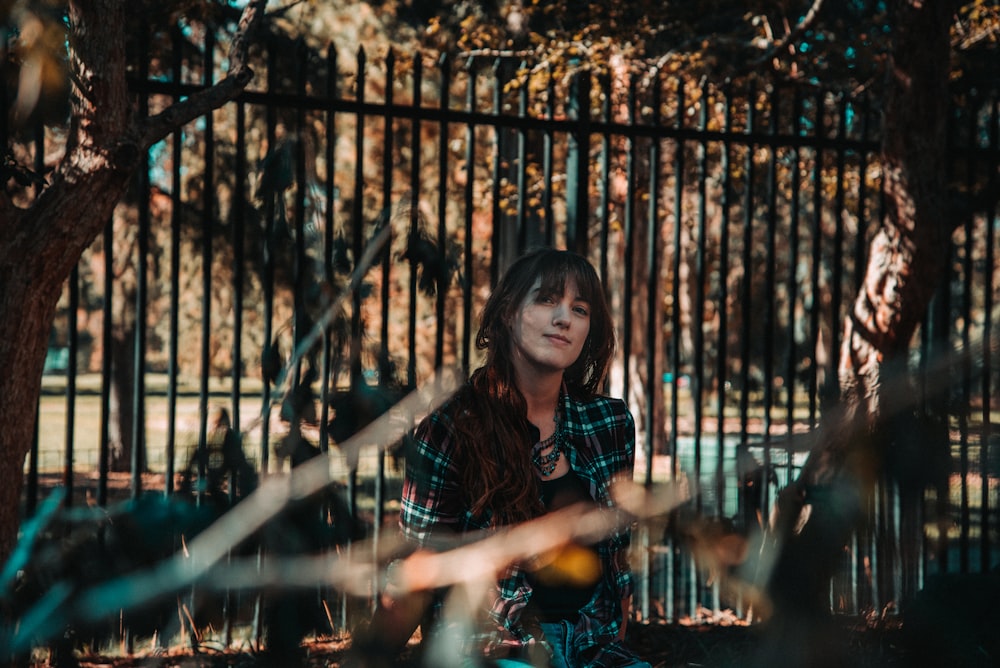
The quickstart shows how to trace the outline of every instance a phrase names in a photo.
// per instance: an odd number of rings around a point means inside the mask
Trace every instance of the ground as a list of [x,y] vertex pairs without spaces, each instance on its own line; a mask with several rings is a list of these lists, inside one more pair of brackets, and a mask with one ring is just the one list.
[[[692,625],[650,624],[633,624],[629,639],[631,646],[656,668],[676,668],[698,666],[724,668],[749,666],[758,658],[762,640],[761,627],[714,624]],[[275,665],[272,659],[249,652],[226,652],[205,650],[195,655],[189,650],[164,651],[154,655],[128,657],[82,656],[79,664],[84,668],[255,668]],[[844,619],[838,622],[848,663],[851,668],[891,667],[915,664],[904,661],[901,626],[893,623],[869,624],[863,621]],[[339,668],[349,647],[349,640],[317,640],[305,644],[305,656],[298,663],[307,668]],[[419,650],[412,648],[395,664],[395,668],[416,668],[419,664]]]
[[[1000,666],[1000,641],[995,629],[1000,628],[1000,571],[987,573],[930,577],[926,587],[909,607],[904,623],[902,615],[875,620],[838,617],[820,632],[796,619],[778,635],[766,624],[748,625],[724,622],[692,624],[631,623],[629,629],[629,644],[656,668],[782,666],[813,668],[839,667],[862,668],[902,666]],[[304,644],[301,659],[279,663],[248,648],[235,650],[204,644],[197,653],[186,647],[110,655],[79,653],[62,661],[53,661],[44,650],[36,653],[35,667],[80,665],[86,668],[211,668],[234,667],[253,668],[278,665],[285,667],[340,668],[349,646],[349,639],[331,640],[312,640]],[[81,475],[78,504],[85,505],[91,500],[93,482]],[[415,668],[420,665],[418,648],[411,648],[395,668]],[[114,478],[117,496],[123,493],[123,476]],[[155,481],[147,479],[147,489],[156,489]],[[43,478],[41,487],[49,487],[54,482]]]

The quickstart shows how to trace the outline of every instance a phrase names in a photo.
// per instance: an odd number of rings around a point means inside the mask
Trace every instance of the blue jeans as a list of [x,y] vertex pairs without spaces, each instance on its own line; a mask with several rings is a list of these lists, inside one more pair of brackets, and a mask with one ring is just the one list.
[[544,622],[540,624],[541,628],[553,651],[550,668],[575,668],[575,662],[571,663],[571,658],[574,654],[570,641],[572,637],[572,627],[568,621],[564,620],[559,622]]

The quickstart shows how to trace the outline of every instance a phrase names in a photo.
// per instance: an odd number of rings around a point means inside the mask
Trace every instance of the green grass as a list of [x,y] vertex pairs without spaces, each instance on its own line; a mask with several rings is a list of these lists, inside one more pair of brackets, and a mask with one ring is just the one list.
[[[101,400],[101,378],[99,374],[87,374],[78,377],[73,415],[73,466],[76,471],[97,471],[100,448],[102,411]],[[66,376],[45,376],[39,410],[39,447],[38,468],[41,473],[63,471],[67,439]],[[149,472],[160,473],[165,472],[168,434],[168,419],[167,376],[160,374],[147,374],[145,410],[146,417],[145,436]],[[178,471],[186,466],[199,441],[201,401],[197,384],[179,382],[176,403],[174,467]],[[247,379],[240,383],[240,427],[244,433],[244,451],[248,459],[257,467],[261,456],[261,428],[262,402],[260,380]],[[217,408],[224,408],[232,415],[231,385],[229,379],[212,378],[209,384],[208,414],[212,415]],[[271,449],[269,469],[276,470],[278,462],[272,447],[287,432],[287,426],[280,421],[278,406],[271,410],[269,436]],[[359,466],[361,472],[375,471],[375,459],[373,455],[361,458]],[[347,465],[336,455],[332,464],[335,474],[347,476]],[[306,434],[314,444],[318,442],[318,429]]]

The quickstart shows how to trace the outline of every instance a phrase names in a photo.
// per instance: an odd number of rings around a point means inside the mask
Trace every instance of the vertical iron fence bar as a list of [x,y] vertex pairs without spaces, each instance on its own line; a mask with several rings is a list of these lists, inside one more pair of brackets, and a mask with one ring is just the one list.
[[[133,362],[133,413],[131,467],[131,496],[136,499],[142,492],[142,475],[147,465],[145,435],[145,356],[147,336],[148,271],[150,220],[148,207],[142,206],[139,210],[137,256],[137,282],[135,300],[135,348]],[[140,201],[149,201],[148,164],[148,150],[144,155],[138,172],[140,181]]]
[[66,410],[63,485],[65,489],[65,504],[67,508],[73,505],[74,477],[75,426],[77,388],[77,373],[79,338],[78,331],[78,317],[80,286],[79,281],[79,264],[73,267],[68,282],[68,344],[69,350],[66,381]]
[[[392,212],[392,199],[395,127],[391,108],[394,102],[396,58],[394,49],[388,49],[385,60],[385,70],[386,84],[385,89],[384,140],[385,144],[382,160],[382,194],[384,211]],[[391,367],[389,345],[391,251],[388,245],[382,255],[381,270],[382,274],[380,287],[381,305],[380,352],[378,382],[379,388],[386,388],[393,380],[386,377]],[[381,543],[382,525],[384,518],[384,498],[385,490],[384,457],[381,452],[377,455],[374,487],[373,556],[377,561]],[[377,600],[373,596],[372,605]]]
[[[364,191],[364,155],[366,116],[359,110],[355,118],[355,155],[352,210],[351,248],[355,271],[363,255],[365,234],[363,199]],[[349,387],[352,392],[358,391],[363,381],[361,359],[362,320],[361,316],[362,296],[359,287],[352,291],[352,303],[350,327],[349,373]],[[347,502],[349,516],[353,522],[358,516],[358,457],[348,459]],[[364,105],[366,94],[366,53],[363,47],[359,47],[356,56],[356,100],[359,105]],[[348,596],[341,598],[340,620],[342,627],[348,627]],[[383,224],[392,225],[391,212],[387,211]],[[348,544],[346,554],[350,557],[352,545]]]
[[[411,121],[410,205],[409,216],[409,244],[413,244],[420,233],[420,215],[419,211],[420,193],[420,172],[422,147],[421,120],[415,116]],[[416,387],[416,344],[417,328],[416,324],[417,292],[417,266],[415,257],[411,256],[409,261],[408,322],[408,339],[407,388],[411,389]],[[423,69],[422,55],[419,51],[415,56],[413,73],[412,106],[419,110],[422,106]]]
[[[624,277],[623,282],[621,344],[623,365],[622,382],[622,395],[625,400],[629,400],[631,387],[630,376],[632,349],[632,339],[635,241],[635,196],[637,180],[638,136],[633,132],[627,136],[626,169],[626,177],[628,185],[623,210],[623,241]],[[637,124],[637,91],[634,77],[629,73],[627,83],[627,100],[628,108],[626,121],[630,129],[634,129]],[[640,591],[639,608],[645,618],[648,601],[648,587],[646,592]],[[668,599],[664,601],[668,616],[672,608]],[[571,194],[567,189],[567,202]],[[569,174],[570,165],[567,163],[567,174]],[[647,441],[649,436],[648,432],[645,436]]]
[[[243,372],[242,352],[245,258],[246,185],[248,174],[246,155],[246,110],[243,102],[235,102],[236,119],[236,133],[232,220],[232,241],[234,257],[232,285],[234,300],[233,342],[230,397],[232,416],[232,425],[241,449],[243,439],[242,418],[240,407],[242,392],[242,380]],[[230,500],[235,502],[235,479],[230,475]]]
[[[544,184],[542,204],[544,232],[543,241],[546,246],[552,246],[555,241],[555,223],[553,213],[553,163],[554,137],[551,125],[547,125],[544,132],[543,145],[543,178]],[[546,118],[551,121],[554,117],[555,109],[555,88],[553,72],[549,68],[547,72],[546,103]],[[602,277],[607,276],[603,272]]]
[[[673,239],[674,255],[672,264],[671,361],[672,376],[671,381],[671,413],[672,425],[669,450],[673,460],[672,465],[675,477],[679,474],[680,466],[677,457],[679,453],[677,428],[680,409],[679,394],[681,370],[681,358],[680,335],[682,323],[680,304],[681,287],[682,247],[684,176],[686,164],[683,144],[679,142],[674,158],[674,216]],[[673,566],[677,581],[678,608],[685,607],[689,615],[696,616],[698,611],[696,586],[691,577],[694,555],[689,553],[685,562],[681,560],[680,546],[677,546],[677,562]],[[682,131],[687,105],[683,80],[677,79],[675,130]],[[695,452],[695,485],[700,484],[698,464],[701,452]]]
[[[661,284],[659,267],[661,222],[659,214],[662,159],[661,140],[653,135],[650,139],[649,152],[649,186],[647,215],[646,250],[646,338],[648,345],[646,357],[646,395],[651,401],[662,393],[662,377],[656,378],[657,362],[660,356],[656,346],[658,335],[662,329],[660,317],[662,306],[660,295]],[[646,467],[644,474],[644,484],[648,487],[652,485],[652,466],[658,430],[655,420],[659,412],[649,406],[645,412],[644,429],[646,436],[644,440]],[[652,117],[650,121],[655,128],[661,123],[661,106],[662,84],[661,71],[658,67],[650,74]],[[678,150],[683,150],[683,144],[678,141]],[[669,454],[674,458],[677,452],[673,449]],[[681,210],[679,202],[677,213],[679,219]],[[644,619],[648,617],[648,610],[644,610]]]
[[111,404],[111,385],[112,363],[111,349],[113,344],[112,334],[113,294],[113,249],[114,229],[113,216],[108,216],[103,233],[104,259],[103,304],[102,309],[101,410],[99,444],[99,470],[97,500],[99,507],[105,507],[108,501],[109,447]]
[[167,383],[167,427],[166,444],[167,460],[165,494],[169,495],[173,490],[174,464],[176,444],[176,429],[178,394],[179,316],[180,272],[180,232],[182,213],[181,189],[182,129],[178,129],[172,136],[171,142],[173,151],[170,235],[171,240],[170,261],[170,299]]
[[[182,219],[181,181],[183,152],[183,127],[175,130],[171,136],[171,199],[169,275],[170,276],[168,365],[167,372],[167,416],[166,455],[167,460],[165,494],[172,494],[173,488],[176,444],[176,429],[178,394],[178,383],[180,276],[180,230]],[[182,36],[179,26],[171,30],[172,48],[172,81],[179,89],[182,73]],[[179,92],[173,96],[174,104],[180,100]]]
[[[526,215],[527,195],[526,191],[527,153],[527,129],[522,125],[516,129],[516,149],[517,153],[516,180],[517,193],[516,209],[517,248],[519,253],[523,252],[533,240],[534,235],[528,233]],[[525,119],[528,115],[528,83],[526,79],[518,86],[518,119]],[[522,61],[519,67],[520,72],[527,72],[527,63]]]
[[[323,264],[325,281],[332,286],[334,277],[334,211],[337,199],[335,181],[335,150],[337,138],[336,127],[336,114],[329,103],[324,112],[325,120],[325,132],[324,161],[326,170],[324,184],[325,202],[323,240]],[[320,450],[326,454],[329,450],[329,414],[331,395],[331,380],[333,359],[332,340],[332,323],[327,323],[324,329],[322,348],[322,371],[320,391]],[[337,49],[330,43],[327,47],[326,64],[327,69],[326,88],[327,102],[331,103],[338,98],[337,77]]]
[[[314,228],[307,219],[306,202],[313,199],[306,167],[305,147],[308,124],[305,106],[298,102],[295,108],[295,251],[293,267],[295,289],[293,295],[293,350],[297,351],[302,341],[311,335],[312,328],[316,326],[307,301],[307,293],[317,288],[320,278],[310,271],[306,249],[306,234]],[[295,56],[296,93],[299,100],[306,99],[309,70],[309,49],[301,38],[296,41]],[[309,391],[308,395],[312,402],[312,386],[318,377],[313,350],[306,351],[308,369],[306,375],[302,374],[302,361],[297,359],[293,371],[293,382],[295,387],[306,385]],[[318,583],[311,588],[317,607],[323,604],[323,587]],[[321,526],[327,521],[326,509],[322,507],[314,511],[314,518]],[[292,419],[302,421],[303,415],[295,415]],[[315,415],[314,404],[307,409]],[[313,282],[307,286],[306,280]],[[311,294],[308,299],[316,299]]]
[[[246,149],[246,129],[245,106],[238,100],[235,104],[236,116],[236,136],[233,193],[233,203],[231,213],[233,257],[233,340],[230,397],[232,437],[235,441],[234,445],[242,451],[244,435],[242,427],[240,406],[241,398],[242,364],[243,298],[245,250],[244,246],[246,193],[244,184],[247,180]],[[227,588],[225,593],[223,631],[224,642],[227,647],[231,645],[234,625],[234,595],[232,589]],[[249,491],[240,485],[239,474],[234,466],[230,466],[226,474],[228,481],[228,497],[230,506],[235,505],[239,499],[238,494],[246,495]],[[168,479],[168,489],[172,482]],[[229,447],[228,443],[222,446]]]
[[[726,488],[724,479],[724,458],[728,430],[726,426],[726,412],[728,388],[729,364],[728,346],[729,330],[730,227],[733,189],[731,163],[733,123],[733,103],[731,82],[726,80],[721,95],[725,103],[724,120],[724,131],[727,138],[721,143],[719,169],[721,181],[719,272],[719,325],[717,337],[716,379],[717,387],[717,450],[720,456],[717,464],[718,488],[717,512],[719,517],[726,517]],[[737,616],[742,618],[744,614],[742,592],[738,592],[735,603]],[[741,480],[737,478],[736,506],[733,510],[738,518],[741,510],[739,506]],[[749,522],[745,522],[741,527],[749,536],[752,528]],[[737,455],[734,471],[737,476],[742,476]]]
[[[148,318],[147,319],[150,228],[151,224],[150,215],[149,148],[142,152],[138,170],[139,202],[146,203],[138,208],[138,242],[136,268],[137,273],[135,303],[135,346],[133,362],[133,409],[131,467],[131,494],[134,499],[142,493],[142,473],[147,469],[148,461],[146,450],[146,413],[145,409],[146,393],[145,383],[146,379],[146,357]],[[148,39],[141,39],[138,78],[143,81],[148,80]],[[148,116],[148,95],[139,95],[138,114],[142,117]]]
[[[845,167],[846,149],[844,145],[846,134],[846,96],[841,95],[838,107],[838,127],[836,133],[837,146],[836,151],[836,186],[834,202],[834,231],[832,270],[832,291],[831,304],[832,308],[830,356],[835,358],[840,349],[840,320],[843,309],[843,291],[845,218]],[[828,381],[828,394],[832,395],[837,385]],[[836,368],[836,359],[833,366]]]
[[[795,422],[797,347],[796,327],[798,322],[797,311],[799,297],[798,280],[800,233],[800,201],[801,189],[800,166],[801,157],[798,145],[792,144],[789,148],[788,162],[791,172],[790,186],[788,288],[787,313],[787,337],[785,375],[787,420],[786,421],[786,432],[789,444],[793,435]],[[799,138],[801,134],[801,120],[802,106],[801,89],[797,87],[793,90],[791,129],[793,137]],[[788,455],[791,462],[792,453],[789,449]]]
[[[204,503],[204,496],[208,489],[206,483],[208,472],[208,411],[210,364],[212,273],[212,238],[213,208],[215,196],[214,157],[214,113],[210,111],[204,115],[203,153],[204,167],[200,223],[201,238],[202,283],[201,307],[199,407],[198,450],[198,485],[197,500],[199,504]],[[208,89],[214,82],[214,30],[206,29],[205,33],[203,63],[203,85]],[[195,610],[196,586],[192,584],[189,595],[191,609]],[[196,642],[196,635],[192,630],[190,641],[193,647]]]
[[[743,236],[741,254],[741,262],[743,270],[741,295],[742,309],[741,315],[742,323],[740,346],[740,380],[741,386],[740,409],[740,443],[745,449],[749,444],[750,362],[751,352],[750,348],[752,316],[753,237],[755,168],[753,135],[756,115],[756,83],[751,81],[747,92],[746,113],[746,154],[744,162],[744,205]],[[764,494],[765,484],[758,493]]]
[[[924,566],[923,561],[918,559],[917,569],[912,569],[909,560],[904,561],[901,554],[896,553],[893,571],[889,579],[891,583],[887,593],[886,600],[899,600],[908,596],[915,592],[917,587],[911,586],[911,582],[918,583],[922,581],[921,572]],[[888,524],[892,532],[890,535],[898,540],[900,529],[903,523],[901,518],[899,496],[894,487],[890,488],[888,494],[888,508],[887,513],[890,518]]]
[[[698,488],[702,489],[703,462],[704,454],[702,441],[703,433],[705,391],[705,334],[704,325],[707,299],[708,261],[706,256],[708,231],[707,212],[708,143],[704,135],[698,144],[697,163],[698,182],[697,189],[697,237],[695,259],[695,294],[693,299],[694,311],[692,319],[693,325],[693,364],[691,388],[694,430],[695,478]],[[703,78],[700,89],[698,128],[701,134],[708,128],[708,82]],[[719,589],[717,579],[711,586],[712,610],[719,610]],[[696,510],[703,513],[705,498],[700,492],[696,498]],[[718,488],[718,480],[713,480],[715,484],[704,488],[714,491]],[[705,587],[699,579],[698,586]],[[718,457],[722,458],[722,453],[717,453]]]
[[[356,115],[355,136],[355,163],[352,217],[353,221],[352,234],[352,247],[355,270],[364,252],[365,231],[363,202],[364,190],[364,171],[365,115],[359,111]],[[355,289],[352,294],[352,309],[350,329],[351,334],[350,349],[350,389],[357,392],[363,382],[361,357],[362,329],[361,309],[362,305],[362,297],[360,289]],[[350,518],[357,518],[358,470],[358,462],[355,458],[349,465],[347,492]],[[357,88],[356,99],[359,105],[365,103],[366,85],[366,56],[363,46],[357,51]],[[391,219],[387,219],[385,224],[391,224]]]
[[[386,53],[385,64],[386,78],[384,114],[384,146],[382,160],[382,204],[387,223],[391,224],[393,206],[392,193],[394,178],[393,167],[395,163],[395,133],[393,109],[396,74],[396,60],[395,51],[391,49]],[[381,258],[381,266],[382,278],[380,286],[381,308],[379,385],[383,385],[387,382],[384,376],[389,368],[390,353],[389,349],[390,333],[389,329],[390,317],[390,278],[392,263],[391,245],[386,247]]]
[[814,425],[818,422],[820,386],[819,348],[821,339],[821,329],[822,299],[820,293],[820,287],[822,274],[823,206],[823,152],[819,141],[824,123],[824,107],[823,92],[817,92],[814,102],[816,117],[814,121],[814,136],[812,182],[812,245],[810,281],[809,338],[810,355],[811,361],[808,380],[809,414],[809,425]]
[[[975,251],[975,213],[970,211],[965,222],[965,254],[962,260],[962,354],[960,358],[961,398],[958,413],[959,446],[962,452],[962,573],[968,572],[972,556],[969,540],[972,529],[972,496],[968,481],[972,465],[970,456],[969,421],[972,416],[972,361],[973,275],[974,271],[973,258]],[[979,131],[979,120],[977,114],[969,112],[968,145],[966,172],[966,192],[975,192],[976,155],[973,150]],[[979,106],[976,100],[978,93],[973,89],[969,94],[972,99],[969,106],[976,110]],[[987,485],[988,477],[985,469],[979,469],[981,485]],[[980,448],[987,448],[987,443],[980,443]],[[981,505],[980,512],[985,512],[986,507]]]
[[566,228],[566,247],[586,256],[588,247],[590,134],[590,108],[591,74],[589,70],[584,70],[573,77],[570,86],[568,117],[576,123],[569,135],[567,159]]
[[497,58],[493,66],[493,87],[494,145],[491,192],[492,196],[491,287],[496,285],[504,268],[508,252],[503,226],[504,213],[501,208],[501,174],[503,167],[503,158],[505,145],[503,129],[498,120],[502,110],[502,92],[505,86],[503,81],[505,69],[503,59]]
[[[672,458],[672,478],[676,478],[680,470],[677,458],[679,453],[678,438],[680,412],[679,391],[682,366],[681,359],[680,333],[682,324],[680,302],[681,288],[682,246],[683,209],[682,204],[685,167],[685,157],[682,143],[679,143],[674,158],[674,203],[675,209],[672,239],[673,243],[671,314],[671,428],[668,453]],[[686,106],[685,92],[683,82],[679,80],[677,87],[676,109],[677,116],[675,127],[678,131],[683,130],[683,122]]]
[[[656,378],[657,358],[656,343],[660,320],[661,304],[659,298],[660,283],[658,270],[660,217],[659,218],[661,154],[660,139],[654,136],[650,138],[649,153],[649,188],[646,221],[646,252],[645,263],[647,268],[646,285],[646,336],[649,347],[646,356],[646,396],[651,400],[658,395],[657,384],[662,388],[662,378]],[[649,619],[651,603],[650,598],[650,527],[648,523],[641,523],[639,535],[639,543],[641,547],[641,571],[640,608],[643,619]],[[648,489],[652,484],[652,463],[655,450],[654,441],[657,432],[656,417],[659,413],[651,405],[646,407],[643,424],[645,464],[644,484]],[[652,89],[652,113],[651,124],[656,127],[660,121],[661,82],[659,69],[654,69],[650,78]]]
[[[716,491],[717,497],[716,512],[719,517],[725,516],[726,489],[724,475],[724,461],[726,449],[726,432],[725,413],[727,401],[726,390],[728,371],[728,351],[729,283],[729,234],[732,181],[730,167],[731,139],[726,139],[720,144],[719,172],[721,179],[719,262],[718,274],[719,286],[718,306],[719,322],[716,343],[716,390],[717,434]],[[720,94],[725,103],[724,120],[724,134],[729,138],[732,133],[732,106],[730,81],[726,81],[725,86]]]
[[[703,472],[702,427],[704,417],[703,406],[705,377],[703,365],[705,352],[704,326],[707,272],[706,246],[707,230],[707,141],[703,136],[697,145],[696,171],[698,175],[696,221],[697,229],[695,247],[694,287],[692,323],[693,351],[691,387],[693,423],[693,437],[695,482],[701,490]],[[701,97],[698,102],[699,108],[698,128],[701,132],[707,128],[708,117],[707,112],[707,83],[703,80],[701,87]],[[704,507],[704,495],[700,493],[695,497],[696,511],[701,512]],[[680,222],[682,209],[678,208],[677,218]],[[684,151],[684,143],[679,143],[678,150]]]
[[[207,431],[210,365],[210,346],[212,330],[211,308],[212,304],[212,239],[213,209],[215,197],[214,154],[214,119],[211,111],[204,116],[204,168],[201,219],[202,243],[201,352],[201,368],[199,390],[198,480],[202,482],[207,474]],[[203,69],[203,85],[207,88],[214,83],[214,32],[209,29],[205,34]],[[199,497],[204,486],[199,484]]]
[[[0,146],[7,148],[10,129],[9,128],[9,115],[7,112],[11,107],[8,86],[0,86],[0,109],[4,110],[4,113],[0,113]],[[10,52],[11,40],[15,38],[13,31],[5,30],[0,37],[0,51],[6,54]]]
[[[294,181],[295,185],[294,200],[295,219],[294,224],[293,294],[292,351],[297,350],[300,342],[308,336],[308,331],[312,326],[311,318],[307,313],[305,298],[307,274],[306,261],[306,244],[305,237],[307,229],[305,206],[308,185],[306,173],[304,144],[307,124],[305,110],[301,104],[297,104],[295,110],[294,155]],[[304,40],[298,39],[295,45],[295,67],[296,93],[300,100],[305,97],[308,72],[308,53]],[[296,360],[292,372],[292,385],[297,388],[302,381],[302,360]],[[296,415],[292,418],[298,421],[302,420],[302,415]]]
[[[610,132],[604,131],[601,138],[600,181],[600,247],[599,269],[604,285],[607,299],[611,304],[610,284],[608,280],[610,211],[611,199],[609,190],[610,186],[610,156],[612,148]],[[610,75],[606,73],[601,73],[600,80],[603,101],[602,110],[603,119],[606,124],[612,122],[611,105],[612,92]]]
[[[259,471],[264,475],[268,474],[270,457],[270,431],[273,385],[281,369],[280,348],[274,334],[274,322],[276,231],[275,223],[276,209],[275,193],[257,187],[265,196],[264,208],[263,279],[262,291],[263,295],[262,315],[264,331],[263,336],[262,397]],[[277,48],[274,39],[269,39],[267,46],[267,93],[272,94],[277,86],[278,75]],[[265,110],[267,151],[270,156],[277,150],[276,125],[276,108],[272,102],[267,102]],[[260,628],[255,630],[255,639],[260,640]]]
[[[328,44],[326,56],[326,99],[327,105],[324,111],[325,129],[324,161],[326,171],[324,181],[325,207],[324,212],[323,247],[323,265],[324,279],[329,287],[334,284],[334,209],[337,200],[335,181],[335,149],[337,140],[336,121],[336,113],[331,109],[333,101],[339,99],[337,81],[338,72],[337,51],[333,44]],[[322,371],[320,383],[320,419],[319,444],[321,452],[325,454],[329,452],[330,440],[329,428],[331,392],[331,382],[333,359],[332,323],[326,322],[322,339]],[[336,588],[327,587],[326,591],[338,604],[336,609],[340,611],[339,601],[346,601],[347,597]],[[330,605],[323,608],[330,617],[331,630],[336,631],[330,611]],[[346,619],[337,619],[341,622],[340,629],[346,627]]]
[[884,511],[886,495],[885,485],[880,484],[875,486],[872,494],[871,517],[873,532],[870,549],[871,568],[870,595],[872,610],[881,611],[885,587],[881,583],[882,574],[881,542],[885,533],[884,524]]
[[[960,377],[960,401],[957,413],[961,468],[961,490],[960,539],[961,573],[968,573],[971,556],[970,533],[972,525],[971,514],[971,491],[969,485],[969,477],[971,473],[969,425],[971,398],[971,324],[973,304],[972,299],[973,284],[972,280],[975,228],[975,215],[970,211],[964,223],[965,233],[962,267],[961,336]],[[966,184],[967,192],[974,192],[975,155],[972,149],[976,142],[978,119],[976,113],[968,113],[967,147]],[[975,91],[970,91],[972,109],[977,108]],[[982,484],[986,483],[985,471],[980,471]]]
[[959,467],[960,480],[959,485],[959,569],[961,573],[969,572],[970,548],[969,532],[971,525],[970,491],[969,487],[970,465],[968,429],[968,409],[970,397],[968,356],[970,339],[969,328],[971,279],[972,227],[973,221],[971,217],[964,222],[965,235],[960,265],[962,292],[960,298],[962,323],[958,334],[962,352],[959,364],[959,383],[954,393],[958,395],[958,401],[954,403],[954,415],[958,429]]
[[[774,395],[775,373],[775,340],[777,333],[776,311],[777,235],[777,195],[778,179],[777,175],[780,102],[779,88],[776,84],[771,90],[768,106],[769,116],[768,131],[770,142],[767,175],[767,198],[764,270],[763,365],[763,453],[765,471],[772,467],[772,453],[771,449],[773,409],[776,404]],[[762,513],[767,516],[770,505],[770,493],[763,497]]]
[[[464,283],[462,293],[462,368],[466,375],[470,373],[472,362],[472,291],[474,266],[473,247],[473,239],[475,204],[474,200],[476,127],[470,120],[466,129],[465,149],[464,223],[463,266]],[[468,78],[465,107],[470,114],[476,110],[476,86],[478,75],[473,58],[469,58],[464,65]]]
[[[624,260],[623,318],[622,327],[623,381],[623,396],[627,401],[630,396],[631,384],[630,380],[631,370],[632,339],[631,335],[633,319],[632,301],[634,289],[635,219],[635,202],[637,182],[638,137],[634,132],[628,136],[628,149],[626,155],[626,168],[627,190],[625,198],[623,216]],[[635,78],[629,73],[628,78],[628,115],[627,122],[630,129],[634,129],[637,124],[637,94]]]
[[[439,67],[441,75],[440,107],[443,114],[439,127],[438,168],[439,179],[438,188],[438,206],[437,251],[441,265],[448,263],[448,237],[447,222],[448,186],[450,179],[448,175],[449,153],[449,125],[447,118],[450,101],[451,77],[451,61],[447,53],[439,58]],[[447,323],[451,319],[446,317],[446,296],[450,285],[444,281],[448,275],[443,273],[435,291],[436,303],[436,323],[434,365],[435,370],[441,368],[444,362],[444,337]]]
[[[981,431],[980,468],[983,473],[983,483],[981,487],[981,535],[980,570],[985,573],[992,565],[990,489],[987,476],[990,469],[992,441],[992,351],[994,340],[992,316],[993,306],[994,273],[996,262],[995,226],[996,212],[985,208],[983,214],[985,229],[985,253],[983,267],[984,296],[983,301],[983,320],[981,374]],[[998,154],[1000,146],[1000,102],[994,97],[989,123],[990,131],[990,146],[994,152],[990,173],[989,192],[997,192]]]
[[[953,262],[949,258],[947,279],[942,282],[935,294],[931,305],[930,326],[931,331],[926,352],[921,359],[922,382],[925,388],[927,409],[938,415],[949,415],[951,402],[944,392],[945,388],[930,386],[928,382],[935,374],[929,370],[947,355],[951,347],[950,338],[951,313],[952,307],[950,285],[952,281]],[[949,554],[947,529],[951,525],[950,486],[947,479],[939,483],[936,512],[939,530],[936,557],[938,572],[945,573],[949,571]],[[905,590],[915,584],[907,561],[904,561],[903,585]],[[949,244],[947,248],[942,250],[950,255],[953,251],[953,244]],[[949,443],[949,474],[953,462]]]

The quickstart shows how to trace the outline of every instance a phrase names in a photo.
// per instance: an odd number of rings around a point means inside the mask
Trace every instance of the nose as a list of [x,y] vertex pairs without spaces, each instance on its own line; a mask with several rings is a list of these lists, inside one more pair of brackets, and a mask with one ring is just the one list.
[[554,310],[552,319],[553,325],[563,328],[567,327],[569,324],[569,309],[564,305],[558,305]]

